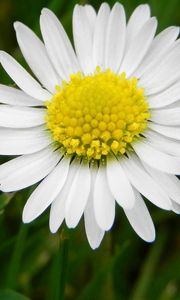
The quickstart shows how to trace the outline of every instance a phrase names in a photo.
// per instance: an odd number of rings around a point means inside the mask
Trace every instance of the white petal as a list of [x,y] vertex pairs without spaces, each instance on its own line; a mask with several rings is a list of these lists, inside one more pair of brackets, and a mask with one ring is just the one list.
[[0,62],[5,70],[8,74],[13,80],[24,92],[33,97],[36,99],[45,101],[46,100],[51,99],[52,95],[47,91],[41,87],[39,83],[24,69],[17,61],[4,51],[0,51]]
[[139,85],[145,88],[146,95],[149,95],[157,93],[162,91],[169,87],[173,84],[178,80],[180,79],[180,42],[179,40],[174,43],[174,44],[172,48],[164,58],[164,59],[159,61],[159,63],[154,66],[150,67],[146,73],[141,77],[139,81]]
[[69,79],[69,75],[75,73],[79,70],[78,62],[71,44],[67,35],[63,27],[53,12],[46,8],[44,8],[41,15],[40,19],[40,23],[42,35],[49,55],[51,59],[53,64],[61,78],[65,79]]
[[175,108],[176,109],[180,109],[180,99],[178,100],[174,103],[172,103],[167,106],[160,108],[156,108],[154,109],[153,107],[151,111],[155,111],[158,110],[156,111],[173,109]]
[[132,41],[133,41],[137,34],[144,25],[148,20],[150,17],[150,9],[149,5],[145,4],[146,5],[139,5],[134,11],[130,17],[129,21],[128,22],[127,28],[126,43],[126,49],[128,49]]
[[52,143],[51,137],[50,137],[48,132],[47,132],[40,126],[38,127],[27,129],[14,129],[0,128],[0,154],[3,155],[13,155],[28,154],[32,153],[37,152],[48,146],[48,145]]
[[110,189],[112,194],[116,200],[118,204],[124,208],[128,209],[132,208],[135,202],[135,198],[133,190],[131,185],[123,169],[120,164],[120,161],[112,161],[112,159],[108,159],[107,162],[107,176],[109,187]]
[[25,59],[35,75],[46,89],[53,93],[55,92],[55,86],[59,84],[59,80],[49,60],[45,47],[41,41],[28,27],[23,24],[19,22],[15,22],[14,27],[16,31],[17,40],[22,53]]
[[[99,247],[100,244],[104,236],[104,231],[98,227],[94,214],[93,207],[92,203],[91,206],[90,206],[86,208],[84,217],[85,219],[85,228],[88,241],[90,245],[93,250]],[[89,204],[89,201],[88,202]]]
[[180,180],[175,176],[170,174],[166,174],[148,166],[148,165],[144,163],[144,166],[148,172],[152,177],[154,181],[158,182],[159,184],[162,188],[167,194],[170,198],[179,204],[180,204]]
[[96,221],[94,211],[93,198],[94,186],[96,175],[96,174],[95,170],[91,168],[91,188],[88,201],[85,209],[84,214],[85,227],[87,238],[92,249],[94,249],[98,248],[104,236],[104,231],[101,229],[99,227]]
[[89,196],[90,190],[91,179],[89,165],[85,165],[82,163],[79,168],[73,180],[68,196],[67,195],[66,210],[65,217],[66,223],[69,228],[73,228],[76,227],[83,213]]
[[42,106],[42,101],[40,101],[29,96],[27,94],[20,90],[15,88],[0,84],[0,102],[6,104],[21,106]]
[[89,23],[91,27],[92,32],[93,31],[95,26],[96,18],[96,12],[95,10],[91,5],[87,4],[83,6],[80,6],[85,10],[88,20]]
[[116,3],[113,7],[110,14],[108,24],[107,30],[106,45],[105,60],[105,64],[106,68],[109,68],[115,72],[117,72],[119,68],[122,58],[124,50],[125,43],[126,29],[126,17],[125,13],[124,8],[120,3]]
[[65,217],[65,209],[66,199],[64,195],[63,193],[62,195],[62,191],[64,191],[64,188],[63,188],[59,195],[56,198],[52,203],[51,206],[50,215],[49,224],[50,230],[52,233],[56,233],[59,228],[63,222]]
[[156,123],[164,125],[169,125],[171,126],[180,125],[180,117],[179,119],[180,113],[180,108],[172,108],[168,109],[163,109],[155,110],[151,111],[151,120]]
[[177,27],[172,26],[172,27],[167,28],[156,36],[153,41],[151,46],[150,47],[148,52],[143,60],[141,64],[133,75],[134,75],[139,78],[140,77],[146,72],[148,72],[148,68],[153,66],[157,64],[169,50],[174,41],[176,40],[179,34],[179,28]]
[[135,190],[136,201],[134,207],[131,209],[125,209],[124,211],[131,225],[137,234],[144,240],[148,242],[150,242],[154,241],[155,237],[155,230],[153,222],[148,210],[140,194]]
[[180,83],[179,81],[173,85],[167,89],[166,89],[160,93],[153,95],[149,96],[148,98],[148,102],[150,106],[150,108],[158,108],[166,106],[170,104],[174,103],[180,99]]
[[150,166],[166,173],[175,174],[179,175],[180,173],[180,163],[176,158],[156,149],[148,144],[149,143],[145,141],[141,141],[141,142],[133,144],[133,147],[139,158]]
[[23,128],[34,127],[42,124],[45,123],[45,114],[46,110],[44,109],[37,108],[21,107],[6,105],[0,105],[0,126],[4,127],[17,128]]
[[55,233],[61,225],[65,217],[65,208],[66,204],[67,196],[70,190],[71,185],[78,168],[76,164],[72,163],[69,168],[69,171],[64,185],[60,192],[54,200],[51,205],[50,216],[49,223],[50,229],[52,233]]
[[155,34],[157,26],[157,21],[154,17],[150,19],[149,19],[138,33],[131,43],[125,55],[120,68],[120,73],[125,71],[128,78],[136,69],[139,65],[143,59],[149,48],[151,44]]
[[175,203],[177,202],[172,201],[172,211],[176,213],[176,214],[180,214],[180,204]]
[[180,143],[177,141],[172,140],[167,138],[167,137],[162,136],[162,135],[152,131],[149,130],[144,133],[144,134],[147,139],[147,140],[153,147],[171,155],[178,156],[180,156]]
[[92,27],[88,20],[87,19],[86,10],[81,7],[82,6],[76,5],[74,9],[73,16],[73,31],[74,43],[78,59],[84,74],[92,73],[94,71],[93,58],[93,34]]
[[23,221],[24,223],[28,223],[32,221],[38,217],[39,215],[43,213],[45,209],[49,206],[58,194],[62,188],[66,180],[69,168],[69,161],[66,157],[60,161],[60,162],[50,174],[42,181],[31,195],[26,204],[23,211]]
[[171,208],[171,203],[169,198],[163,190],[159,187],[158,183],[151,178],[142,165],[138,160],[135,155],[131,155],[129,159],[125,159],[121,162],[124,169],[125,170],[128,177],[134,187],[144,196],[154,204],[159,207],[166,210],[170,210]]
[[106,171],[105,167],[99,167],[95,183],[94,190],[93,200],[94,204],[95,217],[98,225],[102,230],[109,230],[112,226],[114,221],[115,213],[115,201],[109,189],[107,180]]
[[5,192],[7,192],[19,190],[34,184],[42,179],[50,173],[56,165],[60,159],[60,155],[58,151],[55,152],[49,147],[36,153],[27,155],[21,156],[1,165],[0,168],[0,185],[1,183],[0,189]]
[[149,128],[165,136],[179,140],[180,140],[180,128],[176,127],[170,127],[157,124],[155,124],[151,122],[149,122],[148,125]]
[[106,34],[109,17],[110,11],[109,5],[107,3],[103,3],[100,8],[96,19],[94,35],[93,42],[93,56],[94,66],[99,66],[103,69],[104,69],[105,63],[105,52]]

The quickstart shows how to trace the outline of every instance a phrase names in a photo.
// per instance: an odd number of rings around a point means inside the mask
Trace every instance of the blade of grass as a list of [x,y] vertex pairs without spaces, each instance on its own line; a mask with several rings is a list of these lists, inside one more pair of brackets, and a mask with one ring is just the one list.
[[55,257],[53,263],[52,268],[51,279],[51,283],[50,287],[51,287],[50,293],[48,299],[51,300],[62,300],[64,299],[64,295],[66,282],[68,266],[68,248],[69,240],[67,234],[63,229],[60,235],[60,240],[59,251]]
[[132,300],[143,300],[147,299],[146,294],[153,275],[156,267],[158,263],[160,257],[163,250],[163,247],[166,241],[167,236],[162,231],[161,234],[159,232],[159,238],[154,244],[151,249],[149,254],[143,265],[140,275],[136,282],[135,287],[129,299]]
[[129,242],[125,242],[121,247],[121,249],[118,249],[116,254],[114,257],[110,258],[108,262],[99,270],[90,282],[84,289],[78,298],[78,300],[88,300],[97,299],[97,290],[99,293],[100,288],[102,285],[107,276],[111,273],[112,273],[114,267],[116,263],[116,260],[123,256],[124,253],[129,245]]
[[22,257],[25,246],[25,242],[28,230],[28,226],[23,224],[21,224],[20,228],[15,244],[10,262],[7,274],[7,277],[6,284],[8,288],[15,288],[17,284],[17,277],[19,270]]
[[15,292],[16,291],[8,290],[0,290],[0,299],[3,300],[30,300],[30,299],[23,295]]

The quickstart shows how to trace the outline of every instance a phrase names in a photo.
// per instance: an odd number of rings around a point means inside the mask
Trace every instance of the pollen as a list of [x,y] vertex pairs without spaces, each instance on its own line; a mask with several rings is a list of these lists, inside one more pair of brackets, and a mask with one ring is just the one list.
[[45,104],[47,108],[46,121],[47,127],[51,133],[53,140],[69,154],[87,158],[89,160],[93,159],[100,160],[113,152],[116,155],[122,155],[131,147],[131,143],[141,135],[147,126],[147,122],[150,116],[148,104],[143,89],[138,86],[138,78],[127,79],[125,72],[119,75],[114,73],[110,70],[103,71],[97,66],[95,73],[86,76],[79,72],[70,76],[70,80],[56,87],[56,94],[48,101]]

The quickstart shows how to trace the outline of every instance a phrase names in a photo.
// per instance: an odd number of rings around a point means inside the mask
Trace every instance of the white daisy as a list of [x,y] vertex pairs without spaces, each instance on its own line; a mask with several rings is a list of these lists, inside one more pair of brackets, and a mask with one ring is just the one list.
[[20,22],[15,22],[15,27],[18,43],[26,61],[37,79],[35,79],[7,53],[1,51],[0,58],[2,66],[20,89],[0,85],[0,155],[20,155],[0,166],[0,186],[2,191],[7,192],[20,190],[41,181],[26,203],[23,213],[23,221],[27,223],[33,221],[50,205],[50,231],[56,232],[64,220],[69,228],[74,228],[84,214],[86,234],[92,248],[98,247],[106,231],[112,227],[115,215],[115,201],[122,207],[130,223],[139,236],[146,241],[153,241],[155,237],[154,225],[142,197],[143,196],[162,209],[180,212],[180,184],[176,175],[180,175],[180,105],[180,44],[178,38],[179,28],[171,26],[156,36],[157,22],[156,18],[150,16],[150,9],[148,5],[141,5],[136,8],[127,23],[124,8],[117,2],[110,11],[108,4],[103,3],[97,14],[91,5],[76,5],[73,14],[73,31],[75,52],[62,26],[54,14],[49,9],[43,9],[40,19],[41,30],[44,43],[28,28]]

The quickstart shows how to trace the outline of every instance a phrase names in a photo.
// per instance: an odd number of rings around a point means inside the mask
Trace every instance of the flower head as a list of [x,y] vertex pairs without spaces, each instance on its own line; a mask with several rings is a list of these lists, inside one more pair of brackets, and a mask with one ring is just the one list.
[[88,240],[92,248],[98,247],[106,231],[112,227],[115,215],[115,201],[122,207],[130,223],[139,236],[148,241],[154,241],[155,232],[153,223],[142,196],[143,196],[162,209],[180,212],[180,184],[176,175],[180,174],[180,127],[179,111],[180,73],[179,63],[180,59],[179,28],[171,26],[156,36],[157,19],[150,16],[150,9],[148,5],[139,5],[127,22],[123,6],[117,2],[111,10],[108,4],[103,3],[97,14],[91,5],[76,5],[73,14],[73,24],[74,50],[60,22],[50,10],[43,8],[40,20],[41,31],[44,43],[27,27],[18,21],[14,25],[21,52],[36,78],[35,79],[7,53],[0,51],[0,63],[19,88],[0,85],[0,155],[19,155],[0,166],[0,187],[2,191],[7,192],[20,190],[35,183],[40,182],[26,203],[23,213],[23,222],[28,223],[35,219],[50,205],[50,231],[56,232],[64,220],[69,228],[75,228],[84,213],[85,228]]

